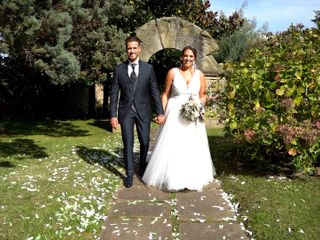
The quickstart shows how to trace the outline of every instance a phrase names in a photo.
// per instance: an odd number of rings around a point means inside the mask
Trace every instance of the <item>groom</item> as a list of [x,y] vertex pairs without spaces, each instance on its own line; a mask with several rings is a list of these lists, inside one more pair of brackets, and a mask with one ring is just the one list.
[[[129,188],[133,185],[134,165],[134,156],[133,152],[134,136],[134,125],[136,126],[140,147],[140,158],[139,175],[143,176],[146,166],[146,157],[149,149],[150,133],[150,125],[152,116],[151,109],[151,98],[154,105],[157,116],[156,121],[161,124],[164,122],[164,113],[160,98],[160,94],[153,67],[147,63],[139,60],[139,55],[141,51],[141,40],[136,36],[131,36],[126,39],[126,47],[128,60],[116,66],[111,87],[110,106],[111,125],[115,130],[120,122],[123,143],[124,147],[124,159],[126,171],[126,176],[124,180],[124,186]],[[118,105],[119,94],[120,100]]]

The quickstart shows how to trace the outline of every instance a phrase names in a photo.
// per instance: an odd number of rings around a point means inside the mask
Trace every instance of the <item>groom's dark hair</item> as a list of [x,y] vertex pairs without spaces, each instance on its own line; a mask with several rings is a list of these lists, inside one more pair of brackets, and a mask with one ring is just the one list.
[[138,42],[139,46],[142,42],[141,39],[139,39],[136,35],[132,35],[128,37],[125,42],[127,48],[127,44],[130,42]]

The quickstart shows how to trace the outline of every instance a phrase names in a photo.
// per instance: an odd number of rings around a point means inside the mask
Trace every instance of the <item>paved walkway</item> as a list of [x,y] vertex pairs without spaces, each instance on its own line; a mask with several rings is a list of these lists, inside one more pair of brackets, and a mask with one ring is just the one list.
[[[106,221],[106,227],[101,234],[101,240],[140,240],[149,239],[192,240],[239,239],[248,239],[242,225],[237,219],[226,193],[225,194],[221,188],[219,180],[205,187],[202,192],[188,191],[173,193],[164,192],[144,185],[139,178],[135,177],[133,187],[128,189],[121,188]],[[152,134],[153,141],[155,134]]]

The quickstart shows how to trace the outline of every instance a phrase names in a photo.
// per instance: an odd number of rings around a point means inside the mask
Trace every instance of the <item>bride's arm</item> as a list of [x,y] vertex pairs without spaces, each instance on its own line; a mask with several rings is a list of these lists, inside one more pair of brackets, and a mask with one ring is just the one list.
[[199,95],[201,103],[204,105],[205,105],[206,101],[206,80],[204,75],[201,71],[200,76],[200,83],[201,83]]
[[162,96],[162,103],[164,111],[166,110],[167,103],[171,92],[172,84],[174,76],[174,69],[170,69],[167,74],[166,77],[165,83],[165,87]]

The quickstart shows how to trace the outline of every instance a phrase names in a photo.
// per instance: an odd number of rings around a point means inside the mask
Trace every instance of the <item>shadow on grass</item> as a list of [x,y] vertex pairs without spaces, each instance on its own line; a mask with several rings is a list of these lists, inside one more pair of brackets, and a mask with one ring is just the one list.
[[88,124],[96,127],[98,127],[109,132],[112,132],[112,128],[110,122],[110,120],[93,120],[95,121],[91,123],[91,122]]
[[[36,159],[41,158],[48,157],[47,153],[45,152],[45,148],[37,146],[34,141],[29,139],[16,139],[10,142],[0,142],[0,156],[1,158],[5,158],[9,156],[15,155],[15,159],[21,160],[25,159],[34,158]],[[15,165],[9,161],[0,161],[0,167],[14,167]]]
[[52,120],[44,120],[38,121],[27,120],[23,121],[0,121],[0,134],[7,135],[43,135],[55,137],[66,136],[71,136],[75,137],[82,136],[88,136],[89,134],[87,130],[83,130],[76,126],[70,122],[66,121]]
[[292,166],[287,162],[282,161],[278,159],[264,160],[250,160],[246,158],[241,155],[239,145],[233,142],[232,138],[228,137],[218,134],[209,134],[208,137],[211,154],[213,161],[215,167],[218,175],[226,174],[224,175],[237,174],[255,176],[264,176],[282,174],[289,176],[292,174]]
[[[76,152],[83,160],[89,164],[95,164],[97,163],[104,167],[117,176],[123,179],[124,179],[125,176],[117,169],[119,167],[124,168],[123,162],[122,159],[117,158],[115,155],[104,150],[94,149],[90,149],[86,147],[82,146],[77,146],[76,148]],[[120,149],[117,149],[116,152],[120,152]]]
[[2,167],[9,168],[13,168],[16,166],[9,161],[0,161],[0,169]]

